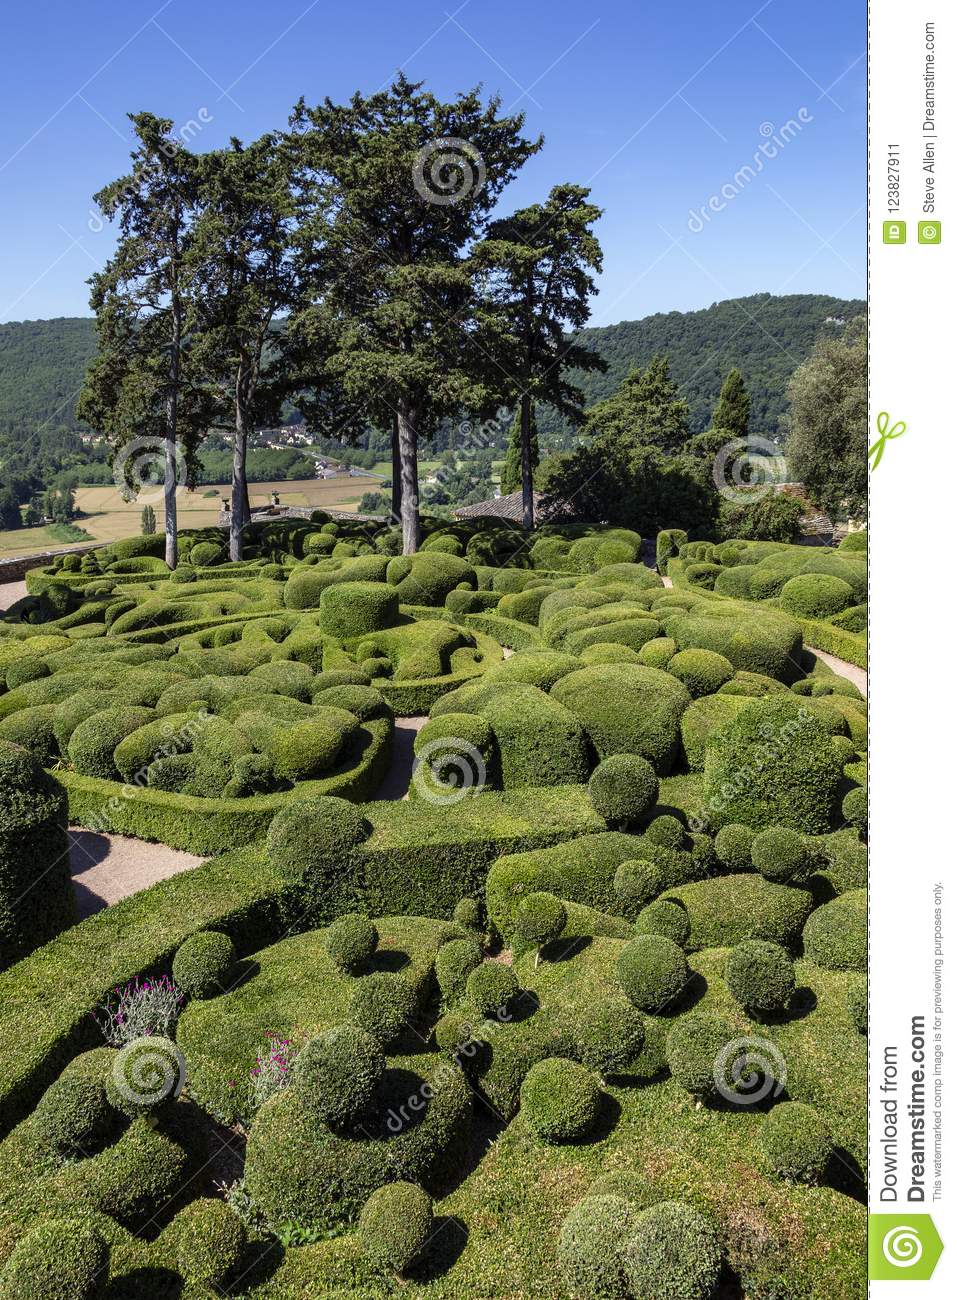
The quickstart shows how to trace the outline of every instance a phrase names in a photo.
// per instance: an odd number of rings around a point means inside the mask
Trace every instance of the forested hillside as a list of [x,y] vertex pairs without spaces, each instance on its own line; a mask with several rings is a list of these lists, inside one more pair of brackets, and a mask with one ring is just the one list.
[[0,434],[23,432],[31,435],[41,426],[72,429],[80,427],[74,409],[86,366],[96,347],[94,323],[91,318],[58,318],[0,324]]

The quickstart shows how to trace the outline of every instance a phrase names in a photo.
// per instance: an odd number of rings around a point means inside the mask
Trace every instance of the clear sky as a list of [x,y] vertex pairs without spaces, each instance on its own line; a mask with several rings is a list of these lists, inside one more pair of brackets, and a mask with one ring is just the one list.
[[[247,139],[285,124],[292,103],[373,91],[387,83],[398,68],[445,96],[478,83],[527,115],[528,131],[546,135],[546,145],[502,199],[508,208],[534,202],[560,180],[588,184],[605,212],[599,229],[606,260],[591,323],[605,324],[757,292],[822,292],[851,297],[865,293],[865,0],[688,0],[588,0],[222,0],[100,0],[88,6],[69,0],[34,0],[5,11],[0,160],[0,321],[88,314],[86,279],[112,250],[110,230],[90,230],[91,193],[126,169],[130,145],[127,112],[149,110],[182,124],[207,119],[193,147],[220,147],[232,134]],[[704,205],[709,221],[691,219]]]

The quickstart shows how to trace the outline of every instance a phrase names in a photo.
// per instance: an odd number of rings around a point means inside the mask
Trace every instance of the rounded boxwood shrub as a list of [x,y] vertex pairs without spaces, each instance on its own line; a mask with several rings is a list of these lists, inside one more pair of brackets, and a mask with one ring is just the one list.
[[55,1218],[35,1227],[17,1242],[0,1275],[0,1299],[5,1300],[92,1300],[106,1290],[109,1247],[101,1235],[90,1223],[78,1218]]
[[173,959],[172,966],[173,980],[188,998],[201,999],[212,997],[225,990],[236,961],[236,952],[232,939],[227,935],[217,931],[202,931],[188,937],[180,946]]
[[720,863],[731,872],[737,873],[751,870],[753,865],[751,853],[753,842],[757,833],[752,827],[736,823],[731,823],[721,827],[714,839],[715,852]]
[[645,1021],[640,1012],[623,997],[603,997],[576,1008],[569,1028],[577,1059],[588,1068],[602,1076],[623,1073],[638,1060],[644,1047],[645,1037]]
[[790,954],[778,944],[760,940],[745,940],[731,949],[725,963],[725,980],[732,994],[742,1007],[748,1011],[765,1012],[778,1012],[786,1009],[795,988],[794,966]]
[[176,1215],[172,1227],[176,1248],[177,1269],[189,1285],[220,1289],[239,1265],[246,1243],[246,1231],[237,1214],[220,1199],[200,1198],[190,1203]]
[[363,1252],[376,1267],[397,1275],[405,1273],[426,1246],[433,1232],[433,1207],[431,1199],[422,1187],[413,1183],[401,1181],[388,1184],[374,1192],[365,1204],[359,1216],[358,1233]]
[[77,1073],[63,1075],[47,1089],[34,1111],[33,1120],[34,1131],[42,1145],[63,1157],[87,1155],[99,1148],[108,1135],[118,1117],[106,1096],[105,1078]]
[[862,1034],[866,1034],[868,1025],[868,987],[866,975],[850,976],[846,992],[846,1003],[849,1015],[858,1031]]
[[677,644],[671,637],[659,636],[645,642],[637,652],[638,660],[643,665],[662,670],[666,669],[677,651]]
[[673,940],[658,934],[643,934],[630,941],[620,953],[616,967],[617,977],[628,999],[641,1010],[658,1014],[684,989],[689,977],[688,965],[684,953]]
[[471,939],[464,938],[451,940],[440,947],[436,955],[434,968],[437,982],[446,1005],[451,1005],[460,1000],[465,995],[466,983],[471,972],[481,965],[483,960],[482,951],[477,942]]
[[659,846],[672,849],[679,849],[684,846],[685,834],[683,825],[676,817],[666,814],[658,817],[651,821],[644,832],[646,840]]
[[477,932],[482,932],[484,927],[484,914],[481,900],[473,897],[467,897],[460,900],[456,905],[453,911],[453,921],[463,928]]
[[589,1195],[572,1209],[565,1219],[559,1236],[557,1254],[559,1268],[569,1293],[576,1300],[628,1300],[632,1293],[625,1272],[621,1243],[629,1238],[637,1220],[636,1208],[623,1197],[615,1195]]
[[80,722],[71,735],[67,748],[68,757],[74,768],[79,774],[117,781],[120,777],[114,759],[114,750],[125,737],[152,720],[155,715],[151,709],[126,705],[116,705],[91,715]]
[[787,612],[799,617],[825,619],[840,612],[855,603],[855,594],[850,584],[838,577],[820,573],[808,573],[791,578],[784,584],[780,594],[781,605]]
[[349,913],[340,917],[327,928],[323,941],[327,953],[338,968],[350,974],[366,967],[378,947],[379,935],[375,926],[366,915],[358,913]]
[[324,710],[323,716],[310,718],[278,728],[269,744],[269,754],[277,776],[293,781],[307,780],[329,772],[339,759],[348,736],[356,727],[356,720],[342,710]]
[[515,921],[515,936],[524,943],[540,949],[560,936],[567,922],[567,911],[563,902],[553,894],[546,892],[534,892],[524,896],[518,906]]
[[196,567],[206,567],[214,565],[220,560],[224,558],[224,550],[221,545],[213,542],[199,542],[191,547],[189,554],[189,562]]
[[594,1073],[578,1062],[559,1057],[551,1057],[534,1064],[526,1075],[520,1090],[521,1113],[533,1133],[542,1140],[550,1143],[571,1142],[584,1138],[593,1130],[597,1122],[601,1103],[601,1088]]
[[51,670],[46,661],[38,656],[26,654],[12,662],[6,670],[5,679],[7,690],[13,690],[26,683],[50,676]]
[[668,673],[640,664],[595,664],[563,676],[552,689],[551,696],[579,718],[600,758],[623,753],[640,755],[648,760],[659,775],[668,774],[679,750],[681,714],[690,702],[686,688]]
[[402,1038],[416,1012],[416,996],[412,985],[399,975],[387,972],[377,972],[362,977],[357,983],[350,1000],[349,1009],[350,1019],[369,1034],[382,1048],[389,1048]]
[[868,822],[868,811],[867,790],[861,786],[856,786],[846,794],[842,803],[842,814],[845,820],[857,829],[862,838],[866,838]]
[[686,910],[677,902],[659,899],[650,903],[641,910],[636,919],[635,928],[636,935],[661,935],[671,940],[680,947],[686,943],[690,934],[691,924]]
[[804,927],[803,936],[805,956],[824,969],[865,971],[867,956],[867,898],[866,889],[848,891],[813,911]]
[[646,1300],[712,1300],[720,1278],[722,1258],[720,1242],[714,1227],[699,1211],[684,1203],[672,1201],[659,1203],[641,1213],[623,1248],[625,1274],[633,1296]]
[[751,848],[751,856],[754,867],[766,880],[782,884],[787,883],[800,876],[808,866],[808,854],[805,839],[799,832],[784,826],[769,826],[755,836]]
[[382,630],[395,624],[398,618],[399,599],[395,588],[386,583],[345,581],[328,586],[321,594],[320,601],[319,627],[322,633],[344,640]]
[[478,793],[490,780],[496,739],[489,722],[479,714],[454,711],[433,716],[421,728],[413,741],[413,751],[420,765],[413,779],[412,792],[427,797],[430,792],[437,792],[440,799],[457,790],[471,789]]
[[738,1035],[734,1026],[722,1017],[712,1014],[694,1012],[681,1016],[671,1027],[666,1038],[666,1058],[672,1076],[678,1084],[695,1097],[710,1098],[722,1093],[729,1095],[733,1090],[733,1083],[723,1077],[719,1062],[723,1051]]
[[386,1070],[386,1061],[379,1040],[355,1024],[343,1024],[327,1031],[310,1040],[296,1056],[293,1067],[293,1081],[301,1096],[304,1110],[322,1122],[334,1126],[347,1126],[368,1109],[375,1098]]
[[679,651],[668,662],[667,671],[683,683],[693,698],[716,693],[720,687],[733,678],[735,670],[729,660],[722,655],[706,649],[693,648]]
[[469,973],[466,983],[466,1000],[485,1018],[491,1018],[508,1006],[519,990],[518,981],[511,967],[498,962],[485,961]]
[[643,906],[652,901],[666,888],[667,880],[663,868],[656,863],[643,859],[627,859],[616,868],[614,879],[614,892],[625,916],[634,917]]
[[368,826],[357,806],[347,800],[331,796],[291,801],[281,808],[271,822],[266,841],[267,852],[273,864],[286,879],[301,883],[314,901],[318,919],[332,916],[346,909],[354,894],[351,861],[355,848],[367,838]]
[[629,824],[640,820],[657,801],[659,786],[658,778],[651,763],[637,754],[619,753],[603,759],[593,771],[588,783],[589,795],[597,813],[612,825]]
[[828,1127],[820,1113],[812,1106],[796,1102],[784,1102],[775,1106],[767,1116],[761,1130],[761,1144],[772,1169],[780,1176],[796,1181],[816,1183],[824,1177],[833,1149],[833,1141]]
[[106,1091],[109,1102],[117,1110],[131,1118],[153,1113],[177,1096],[183,1084],[185,1071],[183,1059],[175,1043],[160,1035],[135,1038],[118,1052],[106,1076]]
[[66,791],[29,753],[19,747],[0,741],[0,969],[21,958],[76,921],[76,907],[69,864]]

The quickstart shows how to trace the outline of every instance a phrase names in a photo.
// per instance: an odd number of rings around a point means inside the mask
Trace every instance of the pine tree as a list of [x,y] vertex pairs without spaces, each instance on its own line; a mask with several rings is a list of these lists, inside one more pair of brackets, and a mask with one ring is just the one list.
[[151,504],[145,504],[141,513],[141,534],[145,536],[151,536],[156,534],[156,521],[155,510]]
[[727,374],[711,419],[711,428],[717,431],[726,431],[729,438],[747,438],[750,413],[751,399],[741,373],[736,367]]
[[668,357],[655,355],[644,373],[637,368],[631,371],[616,393],[591,408],[587,415],[586,430],[600,441],[621,443],[632,447],[651,446],[670,453],[676,451],[688,438],[689,407],[670,376]]
[[[523,483],[522,468],[522,414],[520,405],[516,410],[510,429],[505,459],[500,478],[500,490],[503,495],[508,495],[522,488]],[[530,412],[530,462],[533,475],[540,462],[540,454],[534,404]]]

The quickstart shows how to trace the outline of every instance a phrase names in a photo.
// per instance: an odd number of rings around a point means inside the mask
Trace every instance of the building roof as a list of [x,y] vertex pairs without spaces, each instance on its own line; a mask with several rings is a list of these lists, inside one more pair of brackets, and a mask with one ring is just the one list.
[[[468,519],[484,517],[497,518],[521,525],[523,518],[523,507],[522,490],[510,494],[459,508],[453,511],[453,517],[457,519]],[[549,518],[559,517],[568,513],[568,507],[554,507],[545,512],[543,494],[533,491],[533,500],[536,517],[541,513]]]

